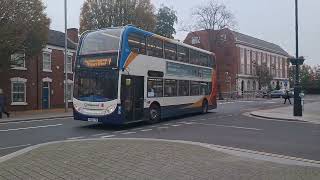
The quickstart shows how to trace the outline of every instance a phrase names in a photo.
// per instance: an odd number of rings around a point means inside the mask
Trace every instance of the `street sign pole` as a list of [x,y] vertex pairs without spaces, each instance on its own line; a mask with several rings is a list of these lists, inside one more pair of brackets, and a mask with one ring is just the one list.
[[65,44],[64,61],[64,71],[65,75],[64,92],[65,109],[65,112],[68,112],[68,106],[67,91],[68,93],[67,89],[68,87],[67,85],[68,81],[66,80],[68,80],[67,65],[67,59],[68,55],[67,46],[68,45],[67,42],[67,0],[64,0],[64,8],[65,24]]

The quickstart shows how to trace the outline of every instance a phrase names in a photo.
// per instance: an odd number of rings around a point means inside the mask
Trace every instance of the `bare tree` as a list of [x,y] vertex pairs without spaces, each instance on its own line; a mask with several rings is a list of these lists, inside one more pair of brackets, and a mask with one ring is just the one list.
[[269,69],[266,64],[261,64],[263,65],[257,65],[256,68],[257,75],[258,79],[259,89],[260,90],[262,89],[262,87],[266,87],[270,86],[271,80],[272,82],[273,77],[270,72]]
[[215,0],[212,0],[207,4],[199,6],[194,10],[192,15],[197,19],[197,21],[195,25],[196,29],[202,29],[209,30],[207,29],[214,30],[218,30],[226,28],[230,28],[231,29],[235,28],[236,24],[236,22],[233,14],[227,9],[225,5]]

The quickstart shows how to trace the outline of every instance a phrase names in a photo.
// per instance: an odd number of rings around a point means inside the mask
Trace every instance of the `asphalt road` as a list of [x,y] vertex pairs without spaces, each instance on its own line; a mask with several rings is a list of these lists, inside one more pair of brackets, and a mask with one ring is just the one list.
[[9,123],[4,123],[0,124],[0,156],[8,154],[29,146],[52,141],[72,139],[93,138],[109,138],[113,137],[122,138],[128,138],[132,137],[139,138],[152,138],[193,141],[258,151],[302,158],[313,160],[320,160],[320,125],[316,125],[308,123],[283,121],[260,119],[243,115],[246,113],[254,110],[281,106],[280,100],[269,100],[267,101],[248,101],[226,102],[220,102],[218,109],[204,115],[200,114],[191,115],[169,119],[154,125],[149,125],[141,123],[120,127],[109,126],[87,122],[74,121],[70,118],[49,120]]

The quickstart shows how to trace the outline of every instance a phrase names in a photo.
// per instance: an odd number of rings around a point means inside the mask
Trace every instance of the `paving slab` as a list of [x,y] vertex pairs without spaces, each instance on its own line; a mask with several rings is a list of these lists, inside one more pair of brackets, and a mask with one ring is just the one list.
[[271,119],[275,119],[293,121],[301,121],[308,122],[316,124],[320,124],[320,102],[314,102],[312,103],[308,103],[304,104],[303,116],[301,117],[297,117],[293,116],[293,105],[292,105],[285,107],[275,108],[271,109],[254,111],[250,113],[252,115],[258,117],[266,118]]
[[209,145],[200,145],[196,143],[191,143],[176,141],[157,140],[147,139],[92,139],[90,140],[80,140],[49,143],[28,148],[0,158],[0,179],[98,179],[133,179],[142,180],[146,179],[167,180],[197,180],[201,179],[212,180],[262,180],[279,179],[320,180],[320,164],[311,165],[307,163],[304,165],[297,165],[294,163],[278,163],[235,155],[223,151],[219,151]]
[[0,119],[0,125],[1,123],[16,122],[26,121],[39,120],[49,119],[62,118],[66,118],[73,117],[72,109],[68,109],[68,113],[67,111],[66,113],[64,109],[51,109],[47,110],[35,110],[27,111],[15,112],[11,112],[10,117],[10,118],[5,117],[5,115],[4,114],[2,119]]

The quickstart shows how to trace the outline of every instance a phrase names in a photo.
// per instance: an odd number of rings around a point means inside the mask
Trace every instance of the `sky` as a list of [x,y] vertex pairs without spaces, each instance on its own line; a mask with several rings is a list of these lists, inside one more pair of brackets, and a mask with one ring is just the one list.
[[[236,31],[280,45],[284,49],[291,55],[295,56],[295,35],[294,0],[220,0],[220,2],[224,3],[227,7],[235,16],[237,23]],[[299,55],[304,56],[306,60],[305,63],[311,65],[320,64],[320,58],[317,56],[320,51],[320,45],[317,43],[320,42],[320,22],[318,18],[320,17],[320,0],[300,0],[299,3],[299,44]],[[187,33],[180,30],[182,26],[189,23],[192,11],[196,7],[206,3],[210,0],[151,0],[157,9],[163,4],[177,11],[178,18],[179,22],[176,26],[177,34],[174,36],[178,39],[183,40]],[[64,0],[42,0],[47,8],[46,10],[47,14],[51,19],[51,29],[62,31],[64,31]],[[79,20],[80,10],[84,1],[85,0],[68,0],[68,28],[79,28]]]

